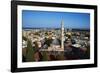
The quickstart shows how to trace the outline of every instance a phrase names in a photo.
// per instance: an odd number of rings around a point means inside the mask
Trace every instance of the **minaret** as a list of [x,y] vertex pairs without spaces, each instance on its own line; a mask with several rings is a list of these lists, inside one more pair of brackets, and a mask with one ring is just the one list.
[[61,24],[61,49],[64,50],[64,23],[62,19]]

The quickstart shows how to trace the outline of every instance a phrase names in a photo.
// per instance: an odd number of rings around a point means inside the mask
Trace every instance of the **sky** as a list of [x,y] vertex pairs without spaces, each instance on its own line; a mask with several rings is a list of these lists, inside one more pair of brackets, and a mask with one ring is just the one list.
[[83,29],[81,28],[85,29],[89,29],[90,27],[90,14],[88,13],[83,13],[69,12],[57,12],[45,11],[41,11],[27,10],[23,10],[22,13],[22,27],[25,28],[60,28],[61,26],[61,22],[62,20],[64,24],[64,28],[76,28]]

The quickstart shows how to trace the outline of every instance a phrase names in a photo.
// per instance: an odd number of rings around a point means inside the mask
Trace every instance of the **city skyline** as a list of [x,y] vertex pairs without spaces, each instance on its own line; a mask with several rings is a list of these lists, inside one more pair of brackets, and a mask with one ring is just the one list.
[[46,11],[41,11],[27,10],[23,10],[22,13],[22,27],[25,28],[60,28],[61,27],[61,23],[62,19],[64,23],[64,28],[71,28],[86,29],[90,29],[90,14],[88,13],[82,13],[68,12],[54,12],[48,11],[50,12]]

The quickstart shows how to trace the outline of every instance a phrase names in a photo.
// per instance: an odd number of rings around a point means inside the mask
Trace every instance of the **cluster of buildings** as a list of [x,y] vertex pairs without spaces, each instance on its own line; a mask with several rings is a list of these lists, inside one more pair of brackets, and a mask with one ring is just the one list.
[[[28,42],[26,41],[29,40],[31,43],[32,47],[35,47],[33,48],[38,49],[39,52],[48,52],[48,54],[51,54],[56,56],[62,54],[63,51],[64,55],[64,59],[83,59],[87,58],[86,59],[90,57],[89,53],[90,51],[90,34],[89,30],[78,30],[78,29],[76,30],[72,29],[64,28],[64,24],[62,20],[61,24],[61,28],[41,28],[27,29],[23,29],[23,34],[21,35],[28,40],[25,40],[23,39],[22,49],[23,48],[27,48],[28,44],[27,46]],[[76,57],[73,57],[74,56]]]

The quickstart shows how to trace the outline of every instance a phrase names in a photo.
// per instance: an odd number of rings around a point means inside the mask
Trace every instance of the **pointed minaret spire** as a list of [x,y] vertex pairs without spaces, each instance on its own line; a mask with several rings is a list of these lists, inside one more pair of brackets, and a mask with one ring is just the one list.
[[62,19],[61,24],[61,49],[64,50],[64,23]]

